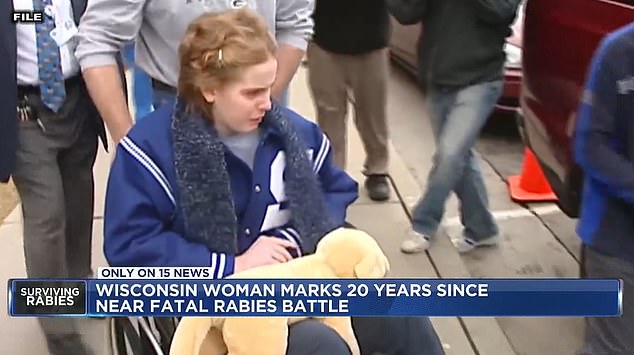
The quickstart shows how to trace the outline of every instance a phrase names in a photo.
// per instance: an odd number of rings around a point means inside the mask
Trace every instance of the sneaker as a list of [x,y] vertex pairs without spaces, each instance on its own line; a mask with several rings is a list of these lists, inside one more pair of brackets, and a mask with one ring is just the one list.
[[431,242],[431,238],[427,235],[419,233],[413,230],[409,230],[409,238],[402,242],[401,247],[401,251],[408,254],[419,253],[429,249]]
[[365,187],[371,200],[378,201],[384,201],[390,198],[390,189],[388,180],[386,175],[368,175],[365,181]]
[[477,241],[471,239],[464,236],[454,242],[457,249],[459,253],[466,253],[478,247],[489,246],[493,246],[499,244],[499,235],[494,235],[494,236]]

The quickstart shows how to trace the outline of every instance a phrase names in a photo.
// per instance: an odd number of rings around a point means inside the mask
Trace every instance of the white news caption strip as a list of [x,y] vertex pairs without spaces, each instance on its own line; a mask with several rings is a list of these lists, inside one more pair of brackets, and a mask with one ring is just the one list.
[[115,280],[130,279],[213,279],[215,271],[214,267],[99,267],[97,273],[97,279],[111,279]]

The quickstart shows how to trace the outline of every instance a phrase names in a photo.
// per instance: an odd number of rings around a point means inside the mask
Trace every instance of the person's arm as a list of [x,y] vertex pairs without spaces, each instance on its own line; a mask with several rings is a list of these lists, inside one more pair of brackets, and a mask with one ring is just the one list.
[[[574,144],[574,151],[576,160],[588,177],[599,183],[605,185],[603,191],[612,197],[620,199],[630,204],[634,204],[634,165],[620,153],[620,145],[628,143],[623,141],[627,135],[627,127],[617,127],[617,118],[620,92],[618,81],[628,76],[618,74],[625,66],[622,60],[626,58],[623,51],[609,49],[608,42],[604,41],[595,55],[591,65],[582,100],[578,111]],[[626,99],[624,94],[621,100]],[[628,116],[626,120],[631,121]]]
[[516,15],[519,6],[522,0],[473,0],[475,3],[479,18],[487,22],[495,24],[508,24],[512,23]]
[[282,43],[278,48],[277,53],[278,68],[275,81],[271,89],[271,94],[274,99],[279,100],[282,98],[284,91],[288,89],[291,81],[299,66],[304,55],[305,51],[293,46]]
[[412,25],[422,21],[428,9],[428,4],[427,0],[387,0],[386,2],[390,13],[401,25]]
[[143,266],[150,267],[193,266],[213,267],[213,278],[221,278],[234,273],[235,259],[233,255],[212,252],[204,245],[190,242],[169,227],[174,211],[173,195],[166,181],[162,179],[155,165],[150,158],[144,155],[129,138],[125,138],[117,148],[117,153],[110,170],[105,201],[104,228],[104,253],[110,266]]
[[286,1],[277,1],[276,16],[276,25],[275,32],[278,45],[277,58],[278,62],[277,77],[272,89],[272,96],[276,99],[280,99],[282,94],[288,87],[304,55],[309,41],[312,36],[313,32],[314,23],[312,19],[312,15],[314,8],[314,0],[290,0]]
[[128,109],[127,100],[117,64],[115,60],[125,44],[135,39],[143,20],[143,10],[146,0],[90,0],[80,22],[78,36],[78,43],[75,53],[80,65],[89,92],[115,143],[125,136],[132,125],[132,118]]
[[132,126],[132,118],[127,104],[127,100],[124,93],[123,84],[119,76],[119,71],[116,65],[108,65],[91,68],[83,72],[83,76],[89,93],[93,101],[106,125],[115,145],[124,137]]

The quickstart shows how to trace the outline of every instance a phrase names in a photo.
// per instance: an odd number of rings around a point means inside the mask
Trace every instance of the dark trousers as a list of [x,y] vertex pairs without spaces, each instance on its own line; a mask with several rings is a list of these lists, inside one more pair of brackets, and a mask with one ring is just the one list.
[[353,317],[352,320],[354,331],[360,347],[362,355],[371,355],[378,353],[389,355],[443,355],[445,354],[441,343],[429,318],[425,317]]
[[294,324],[289,327],[288,343],[287,348],[286,355],[350,355],[346,342],[332,329],[316,320],[308,319]]
[[[444,351],[437,335],[429,319],[425,317],[352,317],[353,327],[362,355],[372,355],[376,353],[388,355],[443,355]],[[347,345],[339,335],[326,326],[314,320],[305,320],[290,327],[287,355],[350,355]]]
[[578,355],[619,355],[632,354],[634,350],[634,298],[629,292],[634,289],[634,266],[628,261],[601,253],[590,247],[584,246],[582,252],[581,277],[586,278],[620,278],[623,282],[623,297],[622,301],[623,313],[622,317],[589,317],[585,319],[586,326],[584,344]]
[[[361,355],[373,355],[377,353],[388,355],[445,355],[444,350],[431,321],[428,317],[352,317],[352,326],[361,351]],[[350,355],[347,345],[339,335],[324,325],[313,320],[309,320],[293,325],[289,330],[289,344],[287,355]],[[357,228],[349,222],[345,222],[345,228]],[[310,352],[295,350],[298,345],[303,349],[310,349]]]
[[[33,120],[19,122],[19,145],[13,178],[22,203],[24,252],[27,276],[31,278],[81,278],[92,276],[91,260],[94,194],[93,167],[97,149],[97,134],[95,122],[94,111],[84,90],[77,83],[67,87],[67,99],[59,113],[53,113],[40,102],[38,91],[25,91],[39,112],[40,122]],[[71,319],[53,318],[38,318],[46,336],[75,334],[77,330]]]

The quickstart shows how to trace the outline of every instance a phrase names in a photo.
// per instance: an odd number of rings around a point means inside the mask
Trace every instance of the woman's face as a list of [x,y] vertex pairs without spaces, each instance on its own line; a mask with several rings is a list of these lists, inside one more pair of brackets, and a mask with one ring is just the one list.
[[272,57],[265,62],[245,68],[237,80],[230,82],[215,90],[203,90],[203,95],[207,101],[213,105],[212,109],[214,125],[219,134],[224,136],[252,132],[257,129],[264,115],[271,107],[271,87],[275,80],[277,68],[277,60]]

